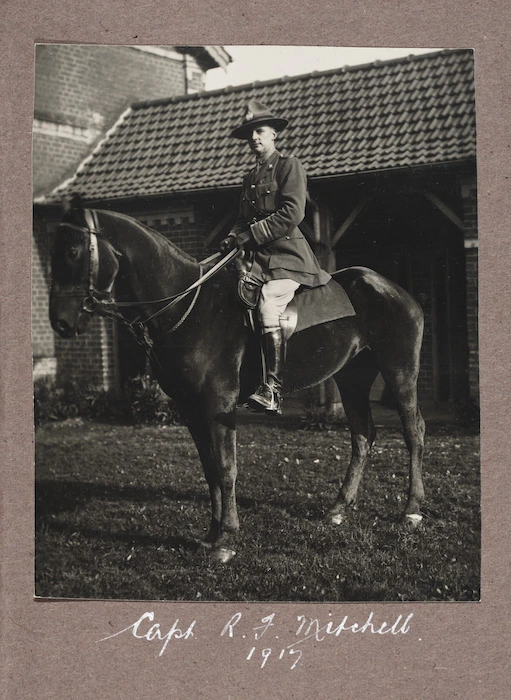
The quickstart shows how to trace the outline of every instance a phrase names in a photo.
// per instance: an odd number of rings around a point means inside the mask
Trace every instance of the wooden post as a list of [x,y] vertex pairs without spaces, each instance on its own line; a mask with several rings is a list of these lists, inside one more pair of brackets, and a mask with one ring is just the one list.
[[[324,205],[322,213],[322,222],[323,242],[325,246],[323,258],[323,264],[324,268],[327,272],[332,273],[336,270],[336,257],[335,250],[332,244],[332,213],[329,205]],[[342,419],[345,414],[338,388],[334,380],[331,378],[325,382],[326,398],[327,411],[337,419]]]
[[[313,213],[313,224],[314,238],[315,242],[319,244],[316,251],[321,267],[328,272],[333,272],[335,269],[335,252],[332,248],[331,243],[331,211],[327,204],[316,200],[309,199]],[[321,408],[326,415],[342,418],[344,415],[344,411],[337,386],[334,380],[330,378],[320,384],[317,390],[317,399]]]

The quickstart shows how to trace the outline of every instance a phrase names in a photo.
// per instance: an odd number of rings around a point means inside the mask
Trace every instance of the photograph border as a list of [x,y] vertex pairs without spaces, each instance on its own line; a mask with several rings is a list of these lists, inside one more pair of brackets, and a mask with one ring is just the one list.
[[[157,0],[150,13],[115,1],[107,7],[94,0],[87,7],[68,0],[57,10],[46,0],[33,5],[8,2],[1,58],[2,84],[9,99],[2,107],[2,170],[1,243],[7,262],[1,274],[3,375],[1,384],[3,496],[1,518],[2,653],[8,697],[64,696],[149,697],[156,691],[175,697],[305,697],[320,693],[326,697],[393,697],[422,694],[442,698],[455,693],[469,697],[506,697],[509,644],[506,616],[509,601],[509,501],[510,485],[507,414],[509,346],[507,323],[510,212],[509,203],[509,21],[504,1],[492,7],[452,7],[445,3],[426,2],[419,11],[394,0],[370,14],[360,5],[324,3],[309,16],[289,2],[279,9],[278,21],[270,21],[258,5],[244,7],[242,17],[247,30],[232,30],[238,20],[238,5],[190,3],[186,11]],[[33,49],[35,41],[162,45],[171,41],[195,45],[205,33],[202,27],[208,27],[206,40],[220,44],[308,44],[353,45],[466,47],[475,49],[480,250],[480,318],[483,509],[483,568],[482,603],[352,604],[136,603],[33,600],[33,477],[34,459],[30,325],[31,135],[33,108]],[[287,660],[262,666],[247,658],[246,645],[227,623],[240,613],[239,631],[254,638],[270,614],[279,626],[274,635],[293,641],[299,616],[325,621],[343,619],[344,614],[362,626],[372,613],[374,620],[392,622],[405,612],[414,614],[405,635],[343,635],[321,640],[315,635],[297,667]],[[129,632],[103,644],[97,642],[130,627],[144,614],[153,613],[164,631],[179,619],[184,634],[159,655],[161,647]],[[196,620],[195,635],[184,636],[192,621]]]

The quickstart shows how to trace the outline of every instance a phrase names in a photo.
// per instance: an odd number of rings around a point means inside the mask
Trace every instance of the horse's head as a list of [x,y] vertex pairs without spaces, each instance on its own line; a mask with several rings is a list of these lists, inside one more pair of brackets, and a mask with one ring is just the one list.
[[112,245],[101,236],[98,229],[97,220],[92,210],[84,210],[80,207],[70,209],[66,212],[57,229],[51,259],[52,283],[50,297],[50,319],[53,329],[63,337],[70,338],[85,332],[96,306],[97,300],[109,294],[119,268],[118,255]]

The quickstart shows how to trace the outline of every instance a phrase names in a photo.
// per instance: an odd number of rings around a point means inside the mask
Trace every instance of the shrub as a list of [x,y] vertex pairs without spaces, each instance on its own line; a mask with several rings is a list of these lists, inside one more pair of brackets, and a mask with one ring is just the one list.
[[47,422],[52,419],[51,416],[52,410],[50,404],[50,400],[52,385],[52,383],[46,378],[35,380],[34,387],[34,419],[35,425],[40,425]]
[[98,419],[140,424],[175,425],[180,423],[179,414],[174,406],[163,393],[155,380],[146,375],[129,380],[125,385],[123,395],[119,398],[115,393],[93,385],[70,381],[59,384],[54,382],[49,378],[38,379],[34,384],[34,421],[36,426],[53,421],[60,421],[71,418]]
[[173,402],[164,394],[155,380],[148,375],[142,375],[127,381],[124,387],[124,403],[129,422],[136,425],[144,424],[175,425],[181,423],[180,416]]
[[98,418],[113,417],[118,414],[118,407],[115,399],[111,393],[90,384],[68,381],[61,384],[55,383],[49,378],[41,378],[34,383],[34,421],[37,426],[47,422],[63,420],[70,418]]
[[320,403],[317,393],[314,389],[303,392],[303,403],[304,415],[302,418],[305,428],[316,430],[326,430],[338,427],[345,423],[344,417],[343,413],[332,409]]

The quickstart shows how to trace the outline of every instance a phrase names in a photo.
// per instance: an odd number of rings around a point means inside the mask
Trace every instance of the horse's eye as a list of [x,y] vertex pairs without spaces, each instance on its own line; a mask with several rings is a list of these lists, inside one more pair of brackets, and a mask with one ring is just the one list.
[[69,259],[74,260],[75,260],[78,258],[79,254],[79,250],[76,248],[70,248],[68,251],[68,255]]

